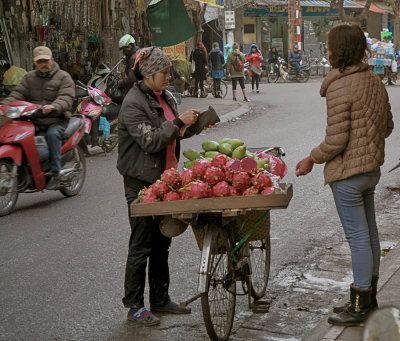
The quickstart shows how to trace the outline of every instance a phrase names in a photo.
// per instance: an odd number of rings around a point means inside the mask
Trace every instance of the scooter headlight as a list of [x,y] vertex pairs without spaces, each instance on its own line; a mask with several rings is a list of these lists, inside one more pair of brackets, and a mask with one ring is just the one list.
[[21,113],[22,112],[28,107],[26,106],[8,106],[6,112],[6,117],[13,119],[20,117]]
[[103,96],[96,91],[94,91],[94,95],[93,99],[96,103],[100,105],[104,105],[105,102],[107,98]]

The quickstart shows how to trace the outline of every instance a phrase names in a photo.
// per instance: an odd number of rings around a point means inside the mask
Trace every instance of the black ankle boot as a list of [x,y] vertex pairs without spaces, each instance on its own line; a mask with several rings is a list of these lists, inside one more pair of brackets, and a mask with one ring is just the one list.
[[340,313],[337,316],[329,317],[327,322],[333,325],[346,326],[359,326],[365,322],[369,315],[372,310],[371,305],[371,297],[372,289],[363,289],[355,288],[352,284],[350,287],[350,303],[345,310]]
[[[378,276],[372,276],[371,283],[371,290],[372,288],[371,297],[371,308],[374,310],[378,309],[378,305],[376,295],[377,297],[377,286],[379,278]],[[350,304],[350,301],[347,301],[344,305],[340,306],[337,306],[333,307],[333,312],[336,313],[340,313],[344,311]]]

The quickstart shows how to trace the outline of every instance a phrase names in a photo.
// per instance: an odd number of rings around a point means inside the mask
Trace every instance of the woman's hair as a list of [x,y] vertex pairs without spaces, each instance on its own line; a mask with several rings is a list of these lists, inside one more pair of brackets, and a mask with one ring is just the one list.
[[233,49],[239,49],[239,45],[236,41],[233,45]]
[[208,55],[207,50],[202,42],[198,42],[197,45],[198,48],[202,49],[202,51],[204,52],[207,62],[208,60]]
[[333,68],[337,68],[342,73],[346,67],[362,62],[366,54],[367,46],[366,38],[363,31],[358,24],[340,24],[331,29],[328,34],[328,49],[330,52],[329,60]]
[[276,47],[272,47],[271,50],[271,52],[277,52],[277,51]]

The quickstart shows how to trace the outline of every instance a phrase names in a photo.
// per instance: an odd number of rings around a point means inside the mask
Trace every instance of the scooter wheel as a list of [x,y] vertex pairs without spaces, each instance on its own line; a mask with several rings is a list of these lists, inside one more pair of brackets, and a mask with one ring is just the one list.
[[67,177],[68,184],[61,187],[60,192],[64,195],[68,197],[74,196],[78,194],[81,190],[83,186],[85,180],[86,174],[86,162],[84,154],[81,148],[77,147],[74,151],[74,156],[72,161],[68,163],[66,167],[70,167],[71,163],[75,169],[72,174],[68,175]]
[[4,216],[10,214],[13,210],[17,201],[19,192],[17,190],[18,184],[18,176],[14,177],[12,173],[13,166],[8,160],[4,160],[0,160],[0,216]]

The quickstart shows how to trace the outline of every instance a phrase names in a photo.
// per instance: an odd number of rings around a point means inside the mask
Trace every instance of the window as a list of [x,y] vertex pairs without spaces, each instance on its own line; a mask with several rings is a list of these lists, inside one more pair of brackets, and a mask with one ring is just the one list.
[[255,25],[253,24],[244,24],[244,33],[247,34],[254,34],[255,32]]

